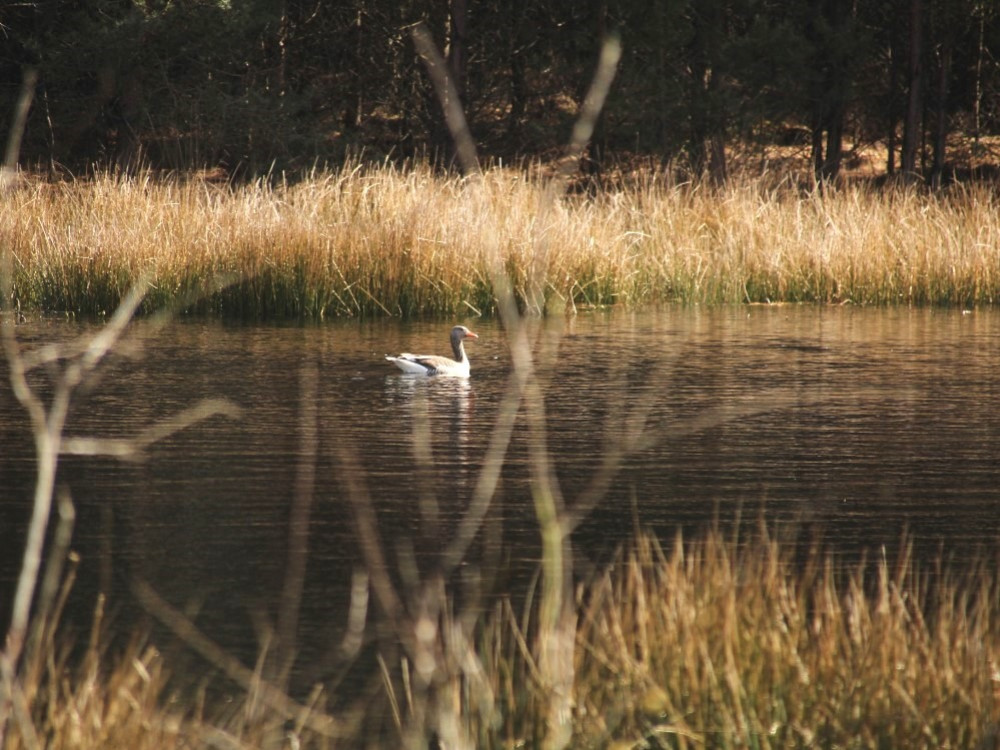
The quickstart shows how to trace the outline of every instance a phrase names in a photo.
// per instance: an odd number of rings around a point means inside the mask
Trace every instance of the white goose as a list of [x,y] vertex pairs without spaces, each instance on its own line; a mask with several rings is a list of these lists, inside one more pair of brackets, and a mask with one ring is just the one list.
[[464,348],[463,341],[467,338],[477,339],[479,336],[464,326],[458,325],[451,330],[450,338],[454,359],[432,355],[416,355],[408,353],[403,353],[398,356],[386,356],[386,360],[390,361],[405,373],[410,374],[429,376],[437,375],[468,378],[470,374],[470,364]]

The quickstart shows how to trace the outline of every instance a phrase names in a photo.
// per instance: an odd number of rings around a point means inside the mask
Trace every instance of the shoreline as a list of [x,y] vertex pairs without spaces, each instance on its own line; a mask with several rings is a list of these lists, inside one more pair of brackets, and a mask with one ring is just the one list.
[[634,308],[665,303],[714,304],[794,303],[973,307],[994,304],[1000,293],[1000,200],[987,185],[955,185],[941,192],[860,184],[809,192],[748,179],[717,189],[658,183],[655,175],[612,191],[554,197],[545,178],[521,171],[494,169],[475,180],[443,176],[428,168],[348,167],[291,184],[221,187],[194,180],[104,176],[73,183],[29,183],[0,195],[0,208],[11,218],[4,241],[13,265],[13,307],[28,311],[58,310],[80,315],[109,314],[138,279],[149,283],[141,312],[169,308],[225,317],[266,320],[385,316],[428,318],[495,314],[498,284],[509,284],[522,311],[556,314],[613,306]]

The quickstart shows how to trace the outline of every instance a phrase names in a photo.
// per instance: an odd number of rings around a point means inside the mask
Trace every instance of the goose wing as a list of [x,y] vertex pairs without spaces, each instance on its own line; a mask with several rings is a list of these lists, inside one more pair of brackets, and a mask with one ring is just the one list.
[[430,375],[445,375],[468,376],[468,362],[457,362],[445,357],[430,355],[422,355],[402,354],[395,357],[387,356],[386,359],[396,365],[399,369],[408,374]]

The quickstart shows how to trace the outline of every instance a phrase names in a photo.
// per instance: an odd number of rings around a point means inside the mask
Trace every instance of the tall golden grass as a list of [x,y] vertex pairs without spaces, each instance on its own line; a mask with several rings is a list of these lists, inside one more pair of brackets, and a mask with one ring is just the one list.
[[619,568],[592,587],[578,640],[578,709],[581,737],[601,736],[627,747],[729,748],[825,747],[894,748],[994,747],[1000,695],[996,577],[985,567],[957,576],[942,571],[933,579],[904,552],[901,559],[837,570],[830,559],[813,553],[805,564],[795,562],[788,546],[766,536],[741,546],[715,532],[692,544],[678,543],[666,554],[652,537],[640,537]]
[[[996,738],[1000,708],[1000,628],[997,580],[989,565],[960,576],[937,569],[934,577],[904,553],[899,560],[841,568],[819,553],[794,562],[789,548],[762,532],[759,538],[739,542],[714,531],[695,541],[678,541],[665,552],[653,536],[641,535],[607,571],[583,588],[579,599],[571,746],[627,748],[761,748],[816,747],[887,748],[986,748]],[[293,722],[253,693],[219,710],[202,700],[171,701],[163,655],[138,638],[115,658],[106,653],[100,627],[96,627],[80,665],[72,668],[48,630],[44,647],[33,650],[23,686],[31,707],[31,723],[12,722],[7,747],[93,748],[250,747],[373,747],[371,738],[348,733],[373,724],[355,718],[340,723],[337,736],[312,731],[304,716]],[[544,731],[546,698],[527,642],[536,625],[531,604],[519,615],[504,601],[475,628],[479,640],[468,641],[469,630],[442,611],[433,649],[454,666],[438,689],[451,702],[456,734],[472,748],[536,747]],[[410,719],[410,689],[401,687],[392,695],[393,713],[400,727]],[[407,744],[389,728],[380,733],[387,747]],[[384,717],[391,713],[382,702],[371,708]],[[322,708],[315,694],[309,704]]]
[[3,251],[13,253],[15,298],[22,308],[93,313],[113,310],[133,281],[147,273],[152,287],[143,304],[147,311],[196,299],[195,309],[245,317],[439,316],[495,311],[494,270],[505,268],[520,302],[541,296],[549,312],[591,305],[641,305],[672,301],[698,303],[809,301],[826,303],[972,305],[993,303],[1000,292],[1000,199],[988,186],[957,186],[935,193],[904,187],[877,188],[860,183],[833,189],[804,191],[764,179],[739,181],[722,188],[673,184],[651,171],[615,189],[554,199],[539,170],[491,169],[473,180],[442,175],[421,164],[407,169],[350,165],[297,182],[221,187],[193,179],[101,175],[78,182],[27,182],[0,195]]

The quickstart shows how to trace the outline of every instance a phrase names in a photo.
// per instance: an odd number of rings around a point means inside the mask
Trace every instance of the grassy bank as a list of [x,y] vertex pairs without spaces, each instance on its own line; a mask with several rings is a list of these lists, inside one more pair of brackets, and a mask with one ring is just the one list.
[[106,176],[80,182],[30,183],[0,195],[2,250],[13,255],[16,302],[23,308],[88,313],[112,311],[131,282],[146,273],[152,286],[144,305],[148,311],[183,300],[197,299],[196,310],[248,317],[321,317],[371,315],[452,315],[494,311],[497,271],[506,272],[521,303],[533,299],[551,313],[584,305],[793,301],[959,305],[991,304],[1000,295],[1000,199],[985,186],[955,187],[932,195],[915,189],[850,186],[820,194],[748,181],[717,190],[666,185],[649,175],[615,191],[550,200],[544,181],[522,172],[493,169],[479,183],[438,175],[421,166],[408,170],[352,167],[289,185],[225,188],[194,179],[121,178]]
[[[611,568],[583,588],[578,610],[573,697],[573,747],[656,748],[767,748],[814,747],[875,748],[976,748],[996,732],[1000,628],[996,579],[988,564],[966,577],[937,572],[932,580],[909,559],[838,571],[820,554],[793,565],[787,549],[765,536],[744,545],[711,533],[701,540],[675,543],[667,553],[651,537],[641,537]],[[319,691],[295,711],[277,712],[252,688],[246,698],[217,707],[209,701],[170,701],[161,652],[138,640],[117,659],[102,654],[101,639],[95,635],[81,665],[71,670],[53,645],[36,651],[24,685],[34,738],[49,748],[287,747],[401,747],[406,735],[399,726],[412,725],[411,699],[416,683],[398,683],[390,712],[385,690],[366,707],[382,721],[381,740],[374,740],[369,720],[364,741],[354,733],[363,722],[356,716],[316,722],[326,699]],[[472,643],[456,635],[466,626],[450,621],[444,609],[436,634],[440,665],[436,688],[454,713],[455,731],[471,748],[534,747],[540,735],[544,702],[536,668],[525,646],[534,620],[503,605],[467,633],[477,633]],[[7,748],[31,747],[23,722],[12,722]]]

